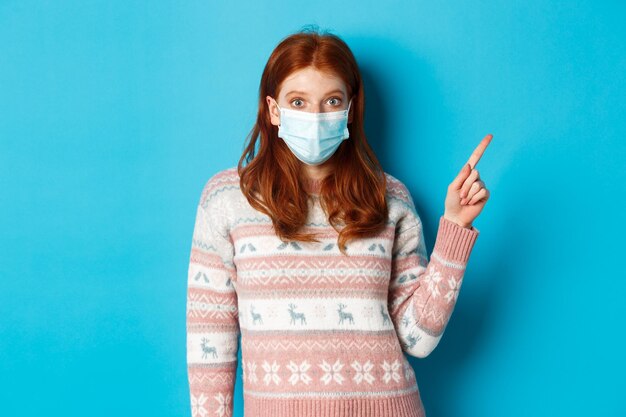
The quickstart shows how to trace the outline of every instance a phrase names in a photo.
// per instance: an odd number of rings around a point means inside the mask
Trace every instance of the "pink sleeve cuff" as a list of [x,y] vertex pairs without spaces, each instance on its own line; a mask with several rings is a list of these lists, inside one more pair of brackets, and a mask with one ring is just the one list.
[[480,231],[474,227],[468,228],[463,227],[447,219],[442,215],[440,219],[438,232],[433,252],[437,252],[439,256],[447,260],[462,263],[467,263],[476,239]]

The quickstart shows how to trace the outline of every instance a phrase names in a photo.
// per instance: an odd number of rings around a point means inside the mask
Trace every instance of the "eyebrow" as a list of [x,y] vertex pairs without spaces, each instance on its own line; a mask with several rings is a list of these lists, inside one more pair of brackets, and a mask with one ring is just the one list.
[[[287,96],[290,95],[294,94],[305,95],[306,97],[307,93],[306,92],[296,91],[291,91],[286,94]],[[340,93],[342,96],[344,92],[339,89],[336,89],[325,94],[328,95],[336,93]]]

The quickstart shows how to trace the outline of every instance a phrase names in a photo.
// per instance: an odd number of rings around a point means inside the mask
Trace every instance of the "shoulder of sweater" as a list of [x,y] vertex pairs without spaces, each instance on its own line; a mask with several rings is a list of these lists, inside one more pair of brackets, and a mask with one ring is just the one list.
[[421,225],[421,220],[410,192],[403,182],[390,174],[385,173],[387,182],[386,193],[386,197],[388,204],[390,221],[395,224],[399,233]]
[[206,181],[201,194],[200,204],[205,206],[214,201],[219,200],[230,199],[234,195],[231,191],[239,191],[240,189],[239,175],[237,166],[233,166],[219,171],[215,173]]
[[386,192],[388,199],[392,201],[394,200],[398,201],[404,205],[414,206],[414,203],[411,194],[405,184],[400,180],[389,173],[385,172],[386,180]]

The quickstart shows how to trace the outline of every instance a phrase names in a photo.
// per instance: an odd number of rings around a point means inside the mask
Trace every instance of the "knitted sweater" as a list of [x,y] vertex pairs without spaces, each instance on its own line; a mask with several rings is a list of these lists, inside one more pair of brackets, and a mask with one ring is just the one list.
[[337,247],[338,232],[330,225],[319,203],[319,181],[308,181],[309,209],[305,231],[318,233],[319,242],[281,241],[275,233],[269,217],[250,206],[240,189],[238,170],[234,167],[217,172],[205,184],[198,204],[188,272],[187,307],[187,360],[192,416],[231,417],[233,410],[233,398],[240,347],[245,417],[421,417],[425,414],[414,372],[404,353],[423,359],[437,346],[454,308],[469,256],[479,232],[475,227],[465,228],[440,216],[434,249],[428,262],[422,224],[409,192],[402,182],[386,173],[389,214],[386,228],[373,237],[347,242],[347,257]]

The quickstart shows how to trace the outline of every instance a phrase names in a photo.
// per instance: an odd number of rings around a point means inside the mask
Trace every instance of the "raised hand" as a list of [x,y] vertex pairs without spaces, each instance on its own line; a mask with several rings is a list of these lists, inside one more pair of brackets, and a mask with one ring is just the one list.
[[477,164],[494,135],[488,134],[483,138],[457,176],[449,185],[445,203],[445,208],[444,217],[464,227],[470,228],[474,220],[480,213],[484,207],[489,197],[490,193],[485,187],[484,182],[480,179],[478,170],[475,168]]

